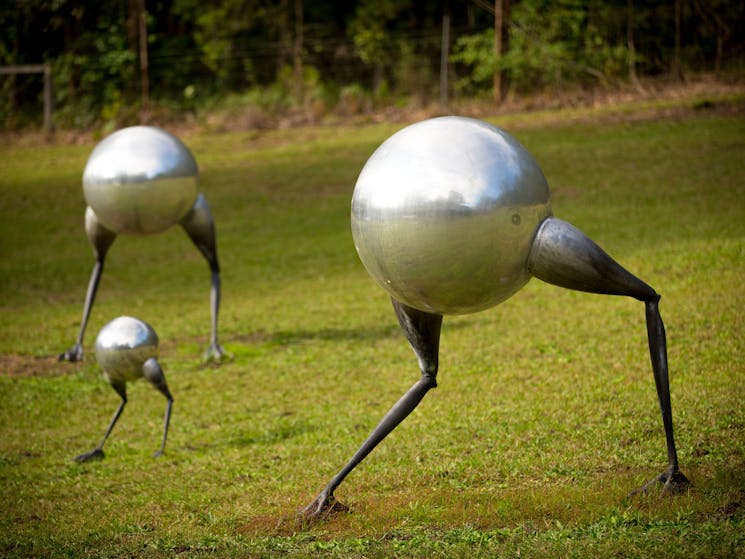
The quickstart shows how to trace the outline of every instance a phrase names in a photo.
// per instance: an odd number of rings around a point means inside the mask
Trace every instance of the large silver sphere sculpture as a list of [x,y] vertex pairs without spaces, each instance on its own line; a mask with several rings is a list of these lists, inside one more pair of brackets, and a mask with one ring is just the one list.
[[209,263],[212,277],[210,296],[211,322],[211,340],[206,355],[207,360],[220,360],[225,354],[217,340],[217,326],[220,297],[220,272],[218,263],[214,222],[206,198],[199,192],[197,163],[188,148],[176,137],[160,128],[149,126],[134,126],[117,131],[100,142],[91,153],[83,174],[83,191],[88,206],[85,213],[85,230],[93,249],[96,260],[89,282],[77,343],[60,355],[60,360],[79,361],[83,356],[83,338],[102,272],[107,252],[118,234],[147,235],[161,232],[179,223]]
[[115,233],[142,235],[162,232],[181,220],[193,206],[198,196],[198,170],[196,160],[182,142],[164,130],[148,126],[135,126],[113,133],[98,144],[89,157],[83,175],[83,189],[86,201],[101,223]]
[[158,353],[158,338],[152,327],[144,321],[131,317],[123,316],[115,319],[104,326],[99,333],[95,345],[95,353],[97,361],[103,371],[104,377],[123,400],[115,413],[99,445],[92,450],[76,457],[75,460],[80,462],[104,458],[103,446],[120,416],[127,402],[126,383],[144,377],[167,398],[167,403],[161,447],[153,456],[162,456],[165,447],[173,400],[160,365],[157,359]]
[[353,194],[351,223],[355,246],[364,265],[377,282],[396,300],[423,311],[445,314],[475,312],[489,308],[505,300],[521,288],[530,278],[526,263],[537,226],[551,213],[548,184],[537,164],[527,150],[506,133],[487,124],[471,120],[446,118],[429,120],[409,127],[388,139],[371,157],[360,174]]
[[471,313],[491,307],[510,297],[534,277],[559,286],[588,292],[631,296],[645,303],[649,348],[667,444],[668,468],[639,490],[646,490],[655,482],[663,482],[664,491],[678,492],[689,482],[679,469],[672,424],[665,331],[658,307],[659,295],[646,283],[632,275],[574,226],[552,216],[546,179],[531,154],[511,135],[485,122],[461,117],[439,117],[408,126],[385,141],[372,155],[360,173],[352,198],[351,225],[356,250],[369,273],[390,295],[397,318],[419,361],[421,377],[389,411],[347,464],[300,514],[303,519],[314,520],[345,506],[334,499],[334,492],[349,473],[417,406],[429,389],[436,387],[441,322],[445,314]]

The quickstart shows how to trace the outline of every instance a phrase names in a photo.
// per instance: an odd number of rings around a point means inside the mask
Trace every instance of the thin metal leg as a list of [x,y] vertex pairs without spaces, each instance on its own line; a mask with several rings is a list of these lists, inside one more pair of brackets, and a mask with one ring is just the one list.
[[219,308],[221,295],[220,271],[218,261],[215,229],[211,211],[205,197],[200,193],[195,204],[188,214],[181,220],[180,224],[195,245],[206,259],[210,267],[211,273],[210,307],[211,315],[211,331],[210,344],[205,355],[205,360],[218,362],[227,356],[225,350],[219,345],[217,333]]
[[646,319],[650,354],[655,382],[666,439],[668,460],[668,469],[646,483],[640,488],[631,492],[631,495],[646,491],[658,482],[663,484],[663,492],[674,494],[682,492],[690,482],[683,473],[679,471],[678,459],[674,437],[672,411],[670,393],[665,328],[659,310],[659,295],[646,303]]
[[159,363],[155,358],[149,358],[143,365],[143,374],[148,381],[166,397],[167,403],[164,420],[164,425],[161,445],[159,450],[154,453],[152,457],[158,457],[162,455],[165,449],[173,402],[173,398],[167,386],[165,376]]
[[168,399],[165,414],[164,421],[164,425],[161,445],[158,451],[153,454],[153,457],[158,457],[163,455],[166,443],[171,414],[173,402],[173,399]]
[[115,384],[111,384],[120,396],[122,400],[119,406],[114,414],[104,435],[101,441],[97,447],[90,451],[77,456],[74,459],[75,461],[82,462],[93,460],[98,460],[104,457],[103,447],[110,434],[122,413],[127,402],[126,388],[124,383],[119,383]]
[[83,311],[81,325],[76,343],[69,349],[59,355],[59,360],[75,362],[83,360],[83,340],[91,310],[97,293],[98,287],[103,270],[106,254],[116,238],[116,234],[101,224],[92,209],[88,207],[85,213],[85,231],[92,246],[96,261],[91,274],[86,295]]
[[59,361],[68,361],[73,362],[82,361],[83,357],[83,340],[91,310],[93,305],[104,266],[104,259],[100,258],[94,265],[89,282],[83,310],[81,324],[78,336],[75,344],[70,348],[58,356]]
[[409,342],[418,358],[422,376],[409,390],[388,412],[341,471],[330,481],[313,502],[300,511],[301,518],[311,521],[333,510],[343,510],[347,508],[334,499],[333,492],[360,462],[415,409],[429,390],[436,387],[439,341],[442,320],[442,316],[422,312],[393,301],[395,311]]
[[219,269],[216,266],[211,272],[210,308],[211,312],[211,331],[210,344],[206,352],[205,357],[205,361],[219,361],[227,355],[223,348],[219,345],[217,335],[219,310],[220,306],[221,290],[221,281]]

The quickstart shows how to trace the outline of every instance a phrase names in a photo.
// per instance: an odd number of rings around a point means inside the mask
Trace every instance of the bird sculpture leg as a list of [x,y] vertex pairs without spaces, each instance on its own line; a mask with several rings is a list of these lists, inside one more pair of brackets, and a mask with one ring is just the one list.
[[105,227],[100,223],[92,209],[88,207],[85,214],[85,230],[93,249],[96,260],[90,277],[83,310],[81,325],[76,343],[69,349],[59,355],[59,360],[74,362],[83,360],[83,339],[104,266],[104,261],[109,248],[116,238],[116,234]]
[[646,308],[646,319],[650,354],[658,397],[666,436],[668,460],[669,465],[668,469],[646,483],[639,489],[632,491],[631,495],[646,491],[657,482],[663,483],[663,492],[673,494],[681,492],[689,482],[685,475],[679,471],[677,453],[673,435],[672,412],[670,397],[665,328],[658,307],[659,297],[658,295],[645,302]]
[[103,446],[118,420],[127,402],[126,385],[124,381],[117,382],[112,382],[112,386],[122,399],[122,401],[113,416],[103,438],[97,447],[90,451],[74,457],[74,461],[83,462],[94,460],[99,460],[104,458]]
[[192,241],[209,263],[211,274],[210,308],[211,312],[211,334],[210,343],[205,356],[205,360],[218,362],[227,356],[225,352],[218,342],[217,335],[218,315],[219,311],[221,290],[220,273],[217,253],[214,223],[210,209],[205,197],[200,193],[193,207],[180,222],[181,225]]
[[164,426],[161,446],[159,450],[152,455],[157,458],[163,454],[165,447],[173,402],[173,398],[167,386],[164,374],[158,362],[155,358],[149,358],[143,365],[143,374],[147,380],[161,392],[167,398],[167,403],[164,421]]
[[414,410],[429,390],[436,387],[436,379],[438,364],[439,341],[442,319],[442,315],[432,314],[414,309],[393,300],[394,310],[410,344],[418,359],[421,377],[409,390],[387,413],[347,464],[326,486],[315,499],[299,513],[302,520],[311,521],[318,519],[336,510],[346,510],[345,506],[335,500],[333,493],[351,471],[396,427]]
[[533,243],[528,263],[529,270],[535,277],[552,284],[571,289],[595,293],[631,296],[645,303],[648,339],[651,361],[667,444],[668,469],[633,493],[647,490],[656,482],[662,482],[664,492],[675,493],[681,492],[689,482],[680,471],[674,439],[665,331],[664,326],[658,307],[660,297],[655,290],[623,268],[589,238],[569,223],[555,218],[547,218],[540,226]]

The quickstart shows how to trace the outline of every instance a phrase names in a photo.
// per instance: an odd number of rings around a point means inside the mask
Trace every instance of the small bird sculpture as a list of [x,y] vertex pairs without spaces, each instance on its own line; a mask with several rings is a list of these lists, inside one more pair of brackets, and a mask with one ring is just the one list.
[[161,367],[157,359],[158,351],[158,338],[152,327],[144,321],[132,317],[122,316],[111,321],[102,328],[96,340],[95,351],[97,361],[103,370],[104,377],[119,395],[122,400],[113,417],[99,445],[90,451],[75,457],[75,461],[82,462],[104,458],[103,446],[122,413],[127,402],[126,383],[144,377],[166,397],[167,401],[161,447],[153,456],[160,456],[164,452],[173,402],[173,398],[169,390]]

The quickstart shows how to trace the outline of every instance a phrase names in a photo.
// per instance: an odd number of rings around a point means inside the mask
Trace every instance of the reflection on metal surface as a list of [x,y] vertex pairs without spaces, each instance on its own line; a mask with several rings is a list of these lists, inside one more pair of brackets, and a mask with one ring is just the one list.
[[551,214],[548,185],[539,167],[525,148],[509,134],[484,122],[462,117],[442,117],[421,122],[401,130],[383,143],[364,166],[354,190],[351,217],[354,242],[362,262],[378,283],[399,301],[421,310],[443,314],[472,312],[488,308],[506,299],[526,283],[530,277],[526,265],[532,239],[538,224]]
[[158,358],[158,338],[152,327],[144,321],[132,317],[122,316],[111,321],[102,328],[97,337],[95,344],[95,353],[97,361],[109,380],[131,381],[142,377],[142,366],[149,358]]
[[134,126],[115,132],[99,143],[90,155],[83,174],[83,188],[86,201],[104,226],[115,233],[146,234],[161,232],[176,223],[192,208],[198,193],[197,179],[198,173],[197,165],[191,153],[176,137],[161,129],[149,126]]

